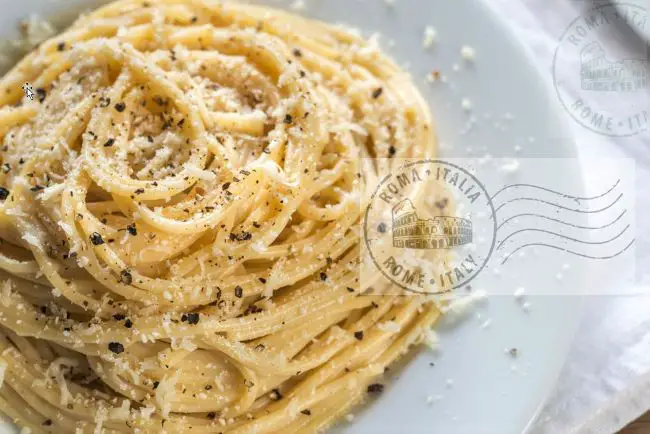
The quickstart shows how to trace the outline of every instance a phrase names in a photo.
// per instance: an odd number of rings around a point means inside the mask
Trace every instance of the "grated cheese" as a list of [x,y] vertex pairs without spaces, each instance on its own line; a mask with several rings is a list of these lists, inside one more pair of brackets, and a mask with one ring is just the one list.
[[12,281],[8,278],[2,285],[2,298],[0,301],[5,307],[8,307],[10,303],[11,294],[12,288]]
[[400,331],[400,325],[393,321],[387,321],[382,323],[378,323],[378,327],[381,331],[386,332],[396,333]]
[[424,341],[427,346],[431,349],[434,350],[438,348],[440,340],[438,334],[430,328],[426,328],[424,331]]
[[473,61],[475,57],[475,49],[470,46],[463,46],[461,49],[461,55],[464,60],[469,61]]
[[432,47],[436,39],[437,35],[437,31],[431,26],[427,26],[424,31],[423,39],[422,44],[423,48],[428,48]]
[[6,361],[4,359],[0,358],[0,387],[1,389],[4,381],[4,378],[7,367],[8,366]]
[[155,399],[158,406],[161,409],[161,413],[164,418],[168,418],[171,410],[171,401],[176,397],[176,389],[175,387],[178,380],[179,371],[178,371],[171,377],[166,377],[161,380],[155,394]]

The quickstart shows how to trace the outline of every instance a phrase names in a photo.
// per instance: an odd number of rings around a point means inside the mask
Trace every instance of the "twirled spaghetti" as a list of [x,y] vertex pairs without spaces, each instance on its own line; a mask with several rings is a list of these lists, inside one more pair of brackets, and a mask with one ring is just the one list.
[[[18,424],[36,432],[87,433],[154,432],[231,433],[312,432],[324,429],[370,392],[381,390],[376,378],[411,345],[420,341],[439,313],[424,298],[382,295],[382,284],[359,279],[360,183],[379,172],[363,158],[431,157],[436,147],[428,109],[406,75],[373,45],[347,30],[259,6],[194,0],[122,1],[110,4],[82,18],[62,34],[40,45],[0,81],[0,286],[0,364],[5,377],[0,392],[0,409]],[[21,86],[28,81],[36,91],[34,101],[22,96]]]

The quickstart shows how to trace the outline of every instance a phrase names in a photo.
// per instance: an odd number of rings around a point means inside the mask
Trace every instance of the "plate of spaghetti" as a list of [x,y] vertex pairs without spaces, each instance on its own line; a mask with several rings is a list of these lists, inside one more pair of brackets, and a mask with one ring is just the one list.
[[[22,19],[23,42],[9,45],[23,57],[10,63],[0,82],[0,407],[7,420],[0,432],[45,433],[266,433],[522,432],[559,374],[580,310],[579,298],[540,297],[526,313],[508,297],[496,297],[478,309],[495,324],[488,330],[473,323],[445,324],[444,303],[422,294],[399,295],[388,282],[361,278],[364,201],[360,186],[381,175],[379,164],[366,164],[367,159],[391,162],[402,158],[435,159],[442,154],[461,156],[471,148],[503,156],[512,155],[514,143],[534,135],[539,143],[563,129],[544,87],[503,24],[482,5],[471,1],[319,2],[172,0],[42,2],[32,0],[4,5],[3,28],[9,29]],[[520,116],[510,129],[466,128],[472,110]],[[573,156],[572,145],[556,139],[543,147],[527,146],[521,156]],[[491,274],[484,285],[505,285]],[[525,375],[514,374],[514,357]],[[501,70],[509,70],[516,79],[506,79]],[[8,29],[3,38],[17,39]]]

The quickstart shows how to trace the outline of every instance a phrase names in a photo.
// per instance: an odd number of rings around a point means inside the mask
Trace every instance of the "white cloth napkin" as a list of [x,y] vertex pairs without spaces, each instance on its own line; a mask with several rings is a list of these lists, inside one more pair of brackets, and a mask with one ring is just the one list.
[[[650,295],[632,296],[588,296],[584,316],[561,376],[534,423],[529,428],[529,433],[614,433],[650,408]],[[518,38],[529,51],[546,79],[552,82],[552,68],[553,56],[561,36],[573,20],[597,5],[602,4],[602,0],[486,0],[492,9],[510,24]],[[634,158],[636,162],[636,260],[638,293],[650,293],[650,274],[642,270],[650,270],[650,222],[643,218],[645,211],[650,210],[650,131],[646,130],[631,137],[621,138],[604,136],[590,131],[567,115],[567,121],[575,136],[580,155],[619,158]],[[625,95],[621,95],[619,104],[626,104]],[[650,0],[646,0],[646,9],[650,11]]]

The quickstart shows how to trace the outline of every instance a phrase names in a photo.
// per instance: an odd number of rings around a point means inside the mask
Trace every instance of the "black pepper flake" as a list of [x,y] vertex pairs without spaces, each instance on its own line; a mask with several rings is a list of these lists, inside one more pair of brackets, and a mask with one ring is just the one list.
[[387,229],[387,228],[386,224],[382,222],[382,223],[379,224],[377,228],[378,232],[383,233],[385,233]]
[[100,107],[104,108],[110,105],[111,101],[111,99],[109,98],[100,97],[99,104]]
[[31,186],[30,191],[35,192],[41,191],[45,188],[39,185],[36,185],[32,187]]
[[229,236],[230,241],[236,241],[234,240],[241,241],[246,241],[251,239],[252,238],[252,234],[250,232],[244,231],[238,234],[230,233]]
[[215,419],[216,417],[216,412],[209,412],[207,415],[208,418],[211,419]]
[[193,312],[191,313],[184,314],[180,317],[182,322],[187,322],[190,324],[194,325],[198,324],[200,318],[199,317],[199,313]]
[[114,145],[115,141],[115,139],[113,138],[109,138],[104,144],[103,146],[106,147],[110,147]]
[[126,285],[130,285],[132,282],[132,277],[131,273],[127,270],[122,270],[120,274],[120,282]]
[[114,106],[117,111],[121,113],[122,112],[125,110],[126,106],[124,102],[119,102]]
[[135,190],[134,193],[137,194],[141,194],[145,192],[146,191],[142,188],[139,188]]
[[110,342],[108,345],[108,349],[112,352],[116,354],[120,354],[120,353],[124,352],[124,347],[121,343],[117,342]]
[[131,320],[130,319],[126,319],[125,323],[124,324],[125,327],[127,328],[131,328],[133,324]]
[[327,279],[327,274],[323,272],[320,272],[320,280],[322,281],[326,281]]
[[149,143],[153,143],[153,139],[151,135],[149,135],[148,134],[147,139]]
[[11,171],[11,167],[8,163],[4,163],[2,167],[2,171],[5,173],[7,173]]
[[268,281],[264,278],[261,277],[257,279],[263,284],[264,284]]
[[157,389],[160,383],[159,381],[154,381],[153,384],[153,389]]
[[65,42],[61,42],[57,44],[57,50],[60,51],[64,51],[65,49]]
[[36,92],[38,96],[38,99],[41,103],[45,100],[46,96],[46,91],[42,88],[38,88],[37,87]]
[[229,182],[227,182],[223,184],[222,187],[223,190],[227,190],[230,187],[231,183]]
[[351,293],[355,291],[354,288],[348,287],[346,288],[348,292],[352,292]]
[[0,200],[3,201],[8,197],[10,192],[6,188],[2,187],[0,187]]
[[276,389],[272,389],[272,394],[271,392],[270,398],[275,401],[281,400],[283,397],[284,396],[280,393],[279,389],[275,388]]
[[368,393],[379,393],[383,392],[384,388],[384,386],[383,384],[375,383],[376,384],[372,384],[368,385],[367,390]]
[[186,119],[181,119],[177,124],[178,127],[180,127],[184,124],[185,120]]
[[311,415],[311,411],[309,409],[305,409],[301,411],[301,414],[309,416]]
[[114,314],[113,317],[114,320],[119,321],[126,319],[124,314]]
[[191,19],[191,23],[196,23],[198,21],[198,17],[194,16]]
[[383,91],[383,89],[384,88],[380,87],[376,89],[372,92],[372,95],[373,99],[377,99],[378,98],[382,95]]
[[42,424],[42,426],[51,426],[53,422],[52,421],[51,419],[46,419]]
[[212,386],[208,384],[209,385],[207,385],[203,388],[207,391],[211,390],[212,388]]
[[241,286],[237,285],[234,290],[235,294],[236,297],[241,298],[243,295],[243,289]]
[[358,340],[363,340],[364,336],[364,332],[362,331],[357,331],[354,333],[354,337]]
[[389,148],[389,156],[391,157],[395,155],[396,153],[396,149],[395,147],[391,145]]
[[133,224],[128,225],[126,229],[129,234],[135,236],[137,235],[137,229],[135,223],[131,223]]
[[93,245],[97,246],[105,243],[102,237],[99,233],[95,232],[93,232],[90,236],[90,241],[91,241]]
[[293,55],[296,57],[302,57],[302,53],[300,49],[296,48],[293,51]]
[[284,119],[284,123],[287,124],[291,124],[293,122],[293,118],[290,114],[286,114]]

